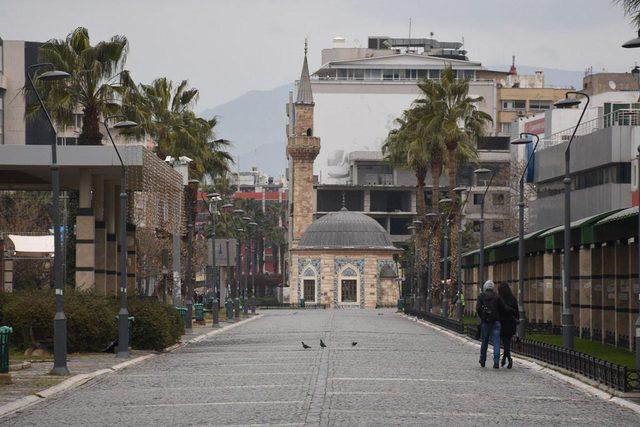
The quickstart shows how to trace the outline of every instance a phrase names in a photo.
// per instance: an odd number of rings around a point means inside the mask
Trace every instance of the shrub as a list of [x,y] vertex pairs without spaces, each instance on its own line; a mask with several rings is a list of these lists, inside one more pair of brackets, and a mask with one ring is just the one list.
[[[118,301],[112,297],[108,297],[66,289],[65,294],[65,313],[67,317],[68,339],[68,352],[98,352],[104,350],[113,340],[117,339],[117,323]],[[36,340],[44,342],[53,340],[53,321],[55,313],[55,305],[54,292],[49,289],[28,289],[0,296],[0,314],[3,324],[15,328],[10,341],[20,350],[28,348],[32,343],[31,333]],[[164,305],[153,299],[140,299],[130,298],[129,303],[129,310],[135,321],[132,326],[131,346],[136,349],[161,350],[178,342],[184,330],[179,314],[173,307]]]
[[164,305],[154,299],[143,298],[145,299],[133,299],[129,300],[129,309],[130,315],[134,316],[135,320],[132,326],[131,341],[133,349],[150,349],[159,351],[178,342],[184,330],[180,316],[175,308],[168,305]]

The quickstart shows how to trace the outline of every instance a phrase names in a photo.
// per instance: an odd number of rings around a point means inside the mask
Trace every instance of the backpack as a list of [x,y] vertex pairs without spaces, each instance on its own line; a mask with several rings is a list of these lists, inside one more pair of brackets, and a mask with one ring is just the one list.
[[487,303],[491,301],[486,301],[486,297],[479,300],[479,316],[482,321],[490,323],[495,322],[498,318],[498,314],[490,304]]

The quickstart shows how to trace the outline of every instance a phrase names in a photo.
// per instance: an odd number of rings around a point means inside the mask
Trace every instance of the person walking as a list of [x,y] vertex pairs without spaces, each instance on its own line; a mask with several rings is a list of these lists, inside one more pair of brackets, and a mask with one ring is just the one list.
[[489,341],[491,340],[493,347],[493,369],[499,369],[500,355],[500,339],[501,327],[500,318],[501,314],[507,311],[506,307],[495,291],[495,286],[493,280],[488,280],[484,283],[482,292],[478,297],[476,311],[481,321],[481,347],[479,363],[483,368],[485,365]]
[[517,301],[508,284],[504,282],[498,286],[498,293],[507,310],[500,315],[501,331],[500,335],[502,344],[504,350],[501,362],[501,366],[504,366],[508,359],[507,369],[512,369],[512,361],[510,349],[512,337],[516,333],[516,329],[519,319],[518,306]]

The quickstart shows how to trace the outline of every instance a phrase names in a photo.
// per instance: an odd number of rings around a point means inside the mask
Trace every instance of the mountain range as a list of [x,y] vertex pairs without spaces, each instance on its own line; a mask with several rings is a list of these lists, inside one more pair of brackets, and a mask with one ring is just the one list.
[[[293,82],[267,90],[252,90],[228,102],[205,110],[200,113],[203,117],[209,118],[217,116],[219,120],[215,137],[229,139],[233,144],[231,151],[236,161],[233,170],[248,170],[254,166],[271,176],[277,177],[284,173],[286,166],[286,140],[285,129],[287,121],[285,108],[289,92],[293,87]],[[545,75],[545,85],[552,87],[568,87],[581,88],[583,72],[527,66],[518,66],[518,74],[532,74],[536,71],[543,71]],[[508,70],[509,66],[487,66],[487,69]]]

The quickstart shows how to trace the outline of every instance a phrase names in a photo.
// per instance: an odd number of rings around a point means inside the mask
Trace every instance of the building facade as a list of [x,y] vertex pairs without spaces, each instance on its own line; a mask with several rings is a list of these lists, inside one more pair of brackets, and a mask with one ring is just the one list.
[[314,220],[315,202],[313,161],[321,149],[320,139],[315,134],[314,112],[315,106],[305,50],[305,56],[295,101],[288,104],[289,124],[287,130],[288,139],[287,150],[289,164],[290,202],[288,276],[290,302],[295,305],[311,304],[332,307],[354,307],[367,308],[395,305],[399,296],[399,286],[394,256],[401,251],[394,246],[388,233],[376,220],[360,212],[350,212],[346,206],[346,197],[343,193],[341,210],[329,213]]

